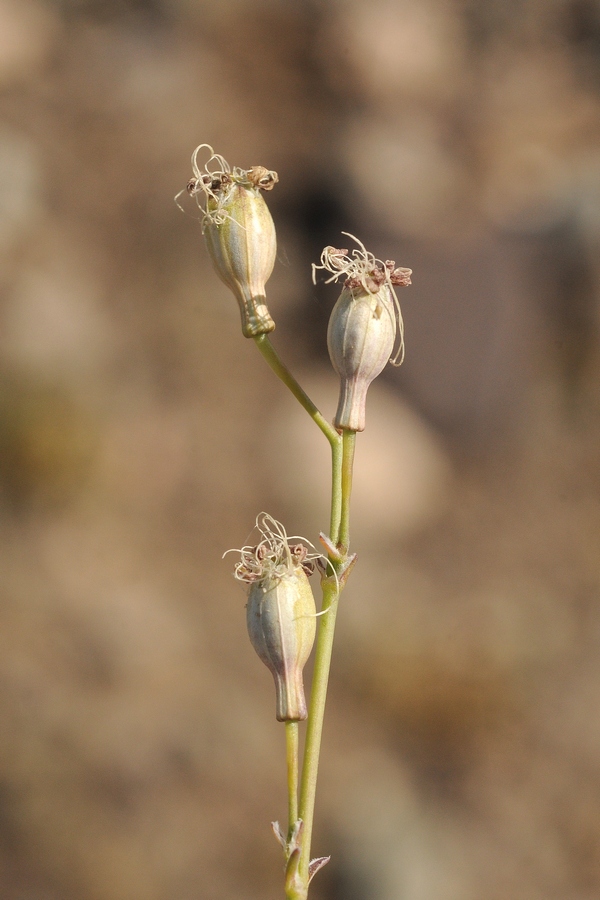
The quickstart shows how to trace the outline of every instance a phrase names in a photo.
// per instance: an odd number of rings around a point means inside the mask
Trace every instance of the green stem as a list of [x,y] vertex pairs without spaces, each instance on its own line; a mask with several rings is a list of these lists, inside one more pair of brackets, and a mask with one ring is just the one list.
[[343,446],[341,480],[342,484],[341,497],[340,529],[337,543],[339,543],[341,549],[347,554],[349,546],[349,532],[350,502],[352,487],[353,466],[356,438],[356,432],[344,430],[343,435]]
[[300,873],[303,881],[308,883],[308,869],[309,865],[320,749],[331,658],[338,603],[338,593],[337,586],[335,582],[323,585],[323,610],[327,610],[319,619],[309,716],[307,724],[306,741],[303,761],[299,811],[299,815],[303,822],[301,845]]
[[340,538],[340,523],[342,519],[343,501],[343,492],[342,488],[343,478],[344,446],[341,437],[336,444],[331,446],[332,456],[332,488],[330,522],[330,530],[329,537],[333,544],[337,544]]
[[[330,578],[323,581],[323,603],[317,633],[314,668],[300,791],[299,815],[303,822],[301,842],[300,875],[304,884],[308,885],[308,874],[321,740],[339,595],[339,586],[336,579]],[[349,511],[355,441],[355,433],[344,431],[342,446],[343,450],[340,468],[332,471],[332,515],[331,540],[338,545],[342,544],[346,555],[349,542]],[[338,570],[344,562],[330,560]]]
[[[254,337],[255,344],[270,367],[289,389],[327,438],[331,446],[332,458],[332,482],[336,485],[340,485],[342,476],[341,472],[343,452],[342,437],[336,430],[324,417],[293,376],[279,357],[267,334],[262,334]],[[341,517],[342,493],[340,489],[332,490],[332,499],[330,525],[330,537],[334,543],[338,540],[339,525]]]
[[332,447],[341,445],[341,438],[335,428],[325,419],[316,406],[304,391],[291,373],[280,359],[267,334],[262,334],[253,338],[256,345],[270,367],[289,389],[325,435]]
[[274,372],[289,389],[325,435],[331,446],[332,460],[332,484],[336,487],[332,491],[330,526],[330,532],[329,536],[334,543],[338,542],[340,522],[342,517],[342,499],[343,493],[341,489],[343,449],[343,442],[342,437],[337,431],[324,417],[279,357],[267,334],[262,334],[253,338],[258,349],[268,364]]
[[287,771],[288,797],[288,842],[291,838],[292,830],[298,818],[298,790],[299,770],[298,766],[299,762],[299,733],[297,721],[286,721],[285,725],[286,743]]

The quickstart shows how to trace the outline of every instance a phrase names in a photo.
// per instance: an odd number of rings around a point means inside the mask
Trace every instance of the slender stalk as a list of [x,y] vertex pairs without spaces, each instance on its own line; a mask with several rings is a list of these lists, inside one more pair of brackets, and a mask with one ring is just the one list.
[[333,544],[337,544],[340,538],[340,524],[342,519],[343,497],[342,485],[343,481],[343,455],[344,447],[342,438],[338,435],[339,439],[336,443],[331,445],[332,457],[332,487],[330,521],[330,529],[329,536]]
[[[340,485],[342,476],[341,472],[343,451],[343,443],[341,435],[335,429],[324,417],[293,376],[279,357],[267,334],[262,334],[254,338],[255,344],[271,368],[289,389],[325,435],[330,443],[332,455],[332,482],[336,485]],[[337,542],[341,516],[342,494],[341,489],[332,490],[332,497],[330,527],[330,537],[333,542]]]
[[320,749],[331,658],[338,603],[337,585],[333,582],[325,585],[323,591],[323,610],[328,610],[319,619],[309,716],[307,724],[306,740],[302,771],[299,811],[299,815],[303,822],[301,845],[300,873],[303,880],[307,883],[318,771]]
[[331,446],[332,458],[332,483],[335,487],[332,491],[330,526],[330,532],[329,536],[334,543],[338,543],[340,523],[342,516],[342,499],[343,493],[341,489],[343,449],[343,438],[337,431],[324,417],[282,361],[271,343],[267,333],[254,337],[255,344],[270,367],[289,389],[325,435]]
[[[329,578],[323,582],[323,614],[319,617],[310,705],[301,780],[299,815],[303,822],[299,871],[303,882],[307,885],[320,750],[327,691],[339,595],[339,586],[336,579]],[[344,431],[343,452],[340,468],[332,472],[332,519],[331,538],[334,543],[342,543],[346,553],[349,542],[349,510],[355,441],[355,434]],[[339,560],[330,562],[338,569],[341,564]]]
[[267,334],[262,334],[254,337],[254,342],[270,367],[289,389],[325,435],[332,446],[341,444],[341,437],[333,426],[325,419],[316,406],[304,391],[291,373],[280,359]]
[[341,498],[340,529],[337,543],[338,542],[344,552],[347,553],[349,545],[349,532],[350,502],[352,487],[353,466],[356,438],[356,433],[352,431],[344,430],[343,435],[343,448],[341,478],[342,483]]
[[288,797],[288,842],[291,838],[292,830],[298,818],[298,792],[299,770],[299,730],[297,721],[286,721],[285,725],[286,743],[287,771]]

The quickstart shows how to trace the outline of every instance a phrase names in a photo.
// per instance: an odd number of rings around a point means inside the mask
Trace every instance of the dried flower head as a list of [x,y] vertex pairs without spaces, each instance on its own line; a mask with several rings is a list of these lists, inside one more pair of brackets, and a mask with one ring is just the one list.
[[[202,214],[202,229],[211,258],[218,275],[234,294],[240,308],[243,335],[253,337],[273,331],[275,324],[267,307],[265,285],[272,272],[276,256],[276,236],[273,221],[261,192],[270,190],[278,180],[277,174],[261,166],[254,166],[247,170],[231,166],[207,144],[201,144],[192,155],[193,178],[187,184],[187,192],[196,202]],[[202,171],[197,160],[200,152],[205,149],[211,154]]]
[[[278,174],[261,166],[254,166],[247,170],[237,167],[232,168],[222,155],[215,153],[209,144],[201,144],[194,151],[191,159],[194,176],[186,186],[187,193],[194,198],[203,215],[202,222],[204,231],[208,224],[221,225],[229,218],[228,203],[236,185],[255,190],[270,191],[278,181]],[[198,162],[198,154],[205,149],[209,150],[211,155],[201,170]]]
[[369,252],[361,241],[350,233],[341,232],[356,242],[359,246],[350,252],[346,249],[340,249],[330,246],[325,247],[321,255],[321,265],[312,264],[313,283],[316,283],[316,274],[318,270],[324,270],[331,273],[331,277],[325,280],[326,285],[344,277],[344,286],[355,296],[361,293],[380,294],[382,286],[387,285],[393,304],[392,310],[385,304],[387,310],[393,314],[395,335],[399,337],[397,350],[389,359],[392,365],[400,366],[404,359],[404,327],[400,304],[394,288],[398,286],[407,286],[411,284],[412,269],[396,266],[393,260],[382,261]]
[[302,538],[288,536],[282,524],[266,513],[260,513],[255,524],[261,538],[256,545],[245,545],[238,551],[241,557],[234,570],[234,577],[249,586],[247,610],[247,626],[251,642],[258,655],[271,671],[276,686],[276,716],[279,721],[294,721],[307,718],[307,711],[303,685],[302,672],[313,646],[316,628],[316,615],[314,599],[307,575],[312,573],[315,560],[321,557],[310,543]]
[[300,536],[288,536],[284,526],[278,521],[265,512],[261,512],[256,519],[255,527],[261,537],[256,545],[246,545],[238,550],[229,552],[240,552],[240,560],[234,568],[234,577],[243,583],[250,584],[268,579],[277,579],[301,566],[308,576],[314,572],[314,562],[323,556],[315,550],[311,542]]
[[359,245],[351,252],[329,246],[323,250],[320,265],[313,265],[313,282],[319,269],[332,273],[327,283],[344,278],[344,287],[330,317],[327,340],[332,365],[340,377],[340,395],[334,423],[337,428],[352,431],[364,431],[366,397],[369,385],[381,372],[388,361],[400,366],[404,357],[404,330],[400,306],[394,287],[410,284],[411,269],[397,268],[392,260],[382,262],[368,252],[362,243],[352,235],[345,233]]

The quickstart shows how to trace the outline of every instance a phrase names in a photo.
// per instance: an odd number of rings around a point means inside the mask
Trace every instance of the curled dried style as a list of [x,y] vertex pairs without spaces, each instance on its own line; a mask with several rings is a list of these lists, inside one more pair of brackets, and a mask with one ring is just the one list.
[[255,545],[246,545],[238,550],[229,552],[239,552],[241,557],[234,569],[234,576],[237,580],[247,584],[263,581],[267,578],[276,579],[301,567],[307,576],[313,574],[315,561],[321,558],[321,554],[317,552],[312,544],[304,538],[297,536],[288,537],[283,525],[267,513],[262,512],[257,516],[255,526],[262,539]]
[[[191,159],[194,176],[186,186],[187,193],[194,198],[203,215],[203,229],[209,224],[221,225],[228,219],[228,213],[226,207],[235,185],[266,191],[270,191],[278,181],[277,173],[262,166],[254,166],[247,170],[237,167],[232,168],[222,155],[214,153],[213,148],[207,144],[201,144],[195,150]],[[210,155],[202,171],[198,163],[198,154],[205,149],[209,151]]]

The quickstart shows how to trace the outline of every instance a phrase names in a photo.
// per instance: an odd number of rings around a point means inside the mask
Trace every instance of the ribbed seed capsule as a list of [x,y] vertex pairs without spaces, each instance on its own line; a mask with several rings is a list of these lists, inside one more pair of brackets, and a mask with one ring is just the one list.
[[[203,214],[203,231],[211,258],[218,275],[234,294],[240,309],[243,333],[247,338],[271,332],[276,327],[266,304],[266,283],[272,272],[276,256],[276,235],[273,220],[261,192],[272,188],[278,180],[277,174],[257,165],[246,171],[237,167],[232,169],[222,156],[215,154],[208,145],[200,145],[191,157],[195,177],[188,183],[187,190],[196,199]],[[199,151],[205,147],[212,153],[203,173],[196,162]]]
[[302,672],[313,646],[316,630],[316,612],[314,599],[307,575],[313,572],[313,560],[319,556],[301,543],[291,543],[283,526],[264,512],[257,517],[256,525],[261,537],[257,545],[242,547],[234,573],[236,578],[250,586],[247,607],[247,626],[251,642],[258,655],[273,674],[276,691],[276,716],[279,721],[295,721],[307,718]]
[[315,602],[307,576],[301,566],[279,577],[267,578],[252,585],[249,592],[247,608],[247,626],[251,642],[257,653],[273,674],[276,691],[276,716],[279,721],[290,721],[307,719],[307,713],[302,672],[313,647],[316,629]]
[[[381,372],[388,361],[399,366],[404,359],[403,323],[399,303],[393,287],[410,284],[411,269],[396,268],[393,261],[382,262],[369,253],[358,239],[344,232],[360,246],[349,255],[348,250],[326,247],[323,251],[320,265],[313,265],[313,281],[319,268],[333,273],[328,282],[345,277],[344,288],[331,314],[328,329],[328,348],[333,367],[340,377],[340,395],[334,423],[337,428],[361,432],[365,427],[366,398],[369,385]],[[398,337],[398,349],[394,354],[394,346]]]
[[256,188],[235,183],[229,190],[227,199],[220,207],[228,216],[221,224],[207,221],[204,232],[208,249],[215,268],[221,279],[233,292],[239,305],[244,336],[249,337],[271,332],[276,327],[266,304],[266,282],[272,273],[276,255],[276,240],[274,224],[266,203]]
[[393,303],[388,286],[384,283],[376,294],[360,288],[353,290],[344,288],[331,314],[327,336],[329,354],[333,367],[340,377],[340,391],[338,405],[334,421],[335,427],[358,431],[364,431],[366,399],[369,384],[380,374],[392,355],[396,332],[396,323]]

